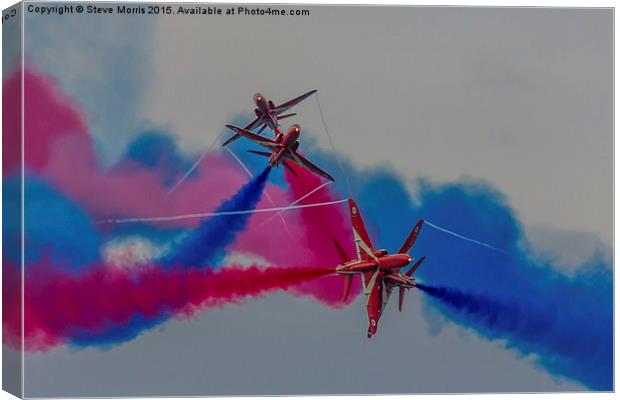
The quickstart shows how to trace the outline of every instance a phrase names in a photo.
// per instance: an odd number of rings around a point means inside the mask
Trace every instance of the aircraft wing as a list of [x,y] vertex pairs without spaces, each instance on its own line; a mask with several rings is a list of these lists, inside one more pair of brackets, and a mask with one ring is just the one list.
[[358,256],[358,260],[377,259],[374,253],[374,249],[366,229],[358,207],[354,200],[350,199],[348,203],[352,224],[354,240],[356,249]]
[[230,125],[226,125],[226,127],[234,131],[238,135],[242,136],[270,150],[272,150],[280,146],[278,143],[266,137],[258,135],[248,130]]
[[378,270],[374,270],[372,271],[367,271],[362,274],[362,279],[361,279],[363,290],[364,288],[364,294],[369,295],[371,291],[375,289],[375,286],[379,284],[380,279]]
[[[246,125],[243,129],[250,131],[260,124],[261,119],[260,117],[256,117],[255,119]],[[231,143],[236,141],[237,140],[242,136],[236,132],[235,134],[226,140],[223,144],[223,146],[226,146]]]
[[384,282],[383,284],[382,303],[382,310],[383,308],[384,310],[387,305],[393,291],[394,286],[392,284]]
[[378,326],[378,322],[382,312],[383,308],[382,283],[381,284],[380,270],[375,271],[369,271],[364,273],[363,276],[364,293],[367,312],[369,322],[368,337],[376,333]]
[[318,90],[313,90],[311,91],[306,93],[300,96],[279,105],[275,107],[272,111],[275,115],[278,115],[286,111],[294,106],[298,104],[316,92]]
[[299,153],[295,151],[289,151],[289,158],[293,161],[301,166],[322,177],[333,182],[334,178],[329,174],[321,169]]
[[250,131],[252,130],[258,126],[261,119],[260,117],[256,117],[255,119],[246,125],[243,129]]

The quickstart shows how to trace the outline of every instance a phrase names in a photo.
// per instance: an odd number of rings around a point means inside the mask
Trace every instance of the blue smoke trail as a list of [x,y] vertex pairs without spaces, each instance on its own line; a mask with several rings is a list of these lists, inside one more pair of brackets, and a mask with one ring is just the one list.
[[488,339],[506,339],[508,346],[514,348],[523,354],[535,353],[542,356],[540,363],[548,369],[579,380],[594,390],[609,391],[613,389],[613,336],[607,318],[612,317],[604,311],[599,315],[595,314],[576,315],[572,313],[562,314],[563,309],[571,307],[573,303],[568,299],[562,304],[554,304],[543,298],[501,298],[467,292],[452,288],[431,286],[419,284],[416,287],[434,298],[445,315],[456,321],[474,329],[480,334]]
[[161,130],[148,130],[140,134],[130,143],[122,160],[121,164],[125,161],[131,161],[142,165],[158,175],[163,183],[170,188],[179,177],[183,175],[191,166],[192,162],[185,157],[180,153],[172,136],[168,132]]
[[[610,263],[602,255],[595,253],[590,260],[582,264],[573,275],[568,275],[550,261],[535,256],[525,245],[521,226],[502,196],[485,186],[468,184],[430,185],[420,184],[420,201],[417,211],[425,217],[452,231],[505,250],[514,257],[509,257],[472,244],[457,237],[446,236],[440,231],[424,230],[416,247],[417,254],[426,254],[432,263],[418,273],[423,280],[445,288],[458,288],[464,292],[477,294],[501,304],[514,303],[528,317],[544,318],[552,323],[542,332],[523,322],[515,329],[504,329],[502,325],[483,324],[478,314],[457,312],[453,302],[451,306],[437,307],[445,316],[462,325],[475,329],[480,335],[492,339],[507,338],[507,346],[523,354],[535,353],[539,355],[537,362],[550,372],[576,380],[595,390],[611,390],[613,385],[613,289]],[[499,317],[502,322],[510,317],[502,313]]]
[[465,292],[452,288],[428,286],[423,284],[417,284],[416,287],[439,301],[445,306],[450,308],[444,311],[464,316],[479,325],[489,330],[489,338],[513,336],[535,342],[538,337],[551,329],[555,321],[539,311],[538,308],[528,303],[528,307],[524,307],[515,300],[500,300],[482,295]]
[[133,340],[146,330],[151,329],[167,321],[170,317],[169,313],[165,312],[158,316],[151,318],[144,317],[139,315],[132,317],[129,322],[122,325],[118,324],[111,324],[103,333],[94,333],[89,331],[77,330],[71,333],[71,338],[68,343],[75,348],[94,346],[101,350],[109,349],[118,344]]
[[[24,260],[26,267],[45,256],[60,268],[76,272],[86,265],[98,261],[101,242],[101,237],[87,212],[78,204],[57,189],[51,184],[27,171],[24,180],[24,212],[26,216],[24,220],[25,256]],[[4,255],[8,260],[19,262],[20,258],[21,223],[19,219],[11,218],[2,226],[5,237],[15,239],[11,242],[17,246],[7,246]],[[20,193],[21,180],[11,177],[3,179],[3,185],[6,192]]]
[[561,268],[550,261],[538,258],[525,246],[522,228],[503,197],[487,186],[465,182],[445,185],[420,184],[420,202],[414,209],[418,214],[453,232],[506,251],[511,257],[477,246],[457,236],[446,236],[443,231],[428,229],[421,234],[415,250],[419,254],[426,254],[431,263],[419,271],[420,278],[443,288],[458,288],[469,296],[455,294],[452,289],[431,305],[452,321],[474,330],[487,339],[505,339],[508,347],[522,354],[538,354],[536,361],[552,374],[561,375],[577,381],[594,390],[611,390],[613,386],[613,291],[609,261],[597,253],[571,276],[561,272]]
[[[200,226],[181,242],[173,253],[160,260],[164,266],[202,267],[215,263],[224,256],[226,247],[235,241],[237,236],[246,226],[252,214],[240,214],[222,217],[214,217],[202,222]],[[258,175],[253,178],[246,184],[231,198],[222,203],[216,212],[225,212],[243,210],[251,210],[255,208],[261,198],[271,167],[267,167]]]

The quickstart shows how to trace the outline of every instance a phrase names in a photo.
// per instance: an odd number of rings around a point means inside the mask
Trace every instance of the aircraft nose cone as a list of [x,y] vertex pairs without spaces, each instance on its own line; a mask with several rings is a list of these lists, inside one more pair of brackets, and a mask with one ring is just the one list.
[[404,266],[412,262],[414,260],[409,255],[403,254],[399,254],[394,257],[397,257],[398,262]]

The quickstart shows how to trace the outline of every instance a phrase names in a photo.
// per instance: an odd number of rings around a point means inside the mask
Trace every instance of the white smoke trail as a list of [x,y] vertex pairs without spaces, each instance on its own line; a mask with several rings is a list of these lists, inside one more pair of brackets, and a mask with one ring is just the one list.
[[188,170],[169,190],[166,194],[167,197],[174,192],[189,176],[199,165],[217,143],[221,136],[222,136],[223,132],[216,136],[216,137],[205,151],[194,163]]
[[352,197],[352,192],[350,183],[348,175],[345,170],[341,162],[337,152],[335,146],[332,135],[329,131],[323,111],[319,99],[318,91],[315,95],[315,98],[319,111],[323,126],[326,134],[328,138],[333,152],[333,156],[336,160],[338,164],[342,174],[345,179],[345,181],[349,195],[349,197]]
[[186,219],[197,218],[221,216],[226,216],[256,213],[265,213],[281,211],[285,211],[304,208],[308,208],[332,205],[340,204],[348,201],[348,198],[334,201],[293,206],[267,208],[261,209],[247,210],[216,212],[195,213],[172,216],[164,216],[139,218],[111,219],[98,221],[99,224],[104,223],[120,223],[143,222],[147,222],[170,221]]
[[277,216],[281,216],[282,212],[286,211],[288,208],[297,204],[324,187],[332,183],[332,181],[328,181],[318,186],[304,195],[287,206],[284,211],[279,211],[276,215],[269,218],[262,223],[259,227],[261,227],[269,222],[274,218]]
[[427,220],[424,220],[424,224],[432,227],[438,230],[451,235],[458,238],[487,248],[511,257],[511,255],[505,251],[491,245],[487,243],[483,242],[461,235],[457,233],[441,227],[434,224]]

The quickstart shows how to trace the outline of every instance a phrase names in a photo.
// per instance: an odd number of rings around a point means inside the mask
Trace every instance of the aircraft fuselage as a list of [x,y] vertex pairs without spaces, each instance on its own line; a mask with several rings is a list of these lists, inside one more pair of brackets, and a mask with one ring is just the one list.
[[272,111],[273,103],[267,100],[264,96],[258,93],[254,96],[254,100],[256,107],[255,112],[257,116],[262,119],[262,122],[266,123],[270,128],[275,130],[278,126],[278,122],[276,116],[274,116]]
[[390,255],[380,256],[373,259],[357,261],[353,261],[339,265],[336,270],[338,274],[352,274],[365,272],[379,269],[383,271],[388,270],[401,268],[407,266],[412,260],[408,254],[392,254]]
[[285,158],[284,156],[288,149],[293,151],[297,149],[299,145],[298,139],[300,138],[301,131],[298,125],[293,125],[285,134],[279,133],[276,139],[280,146],[274,150],[272,154],[269,159],[269,165],[273,167],[277,166],[283,162]]

